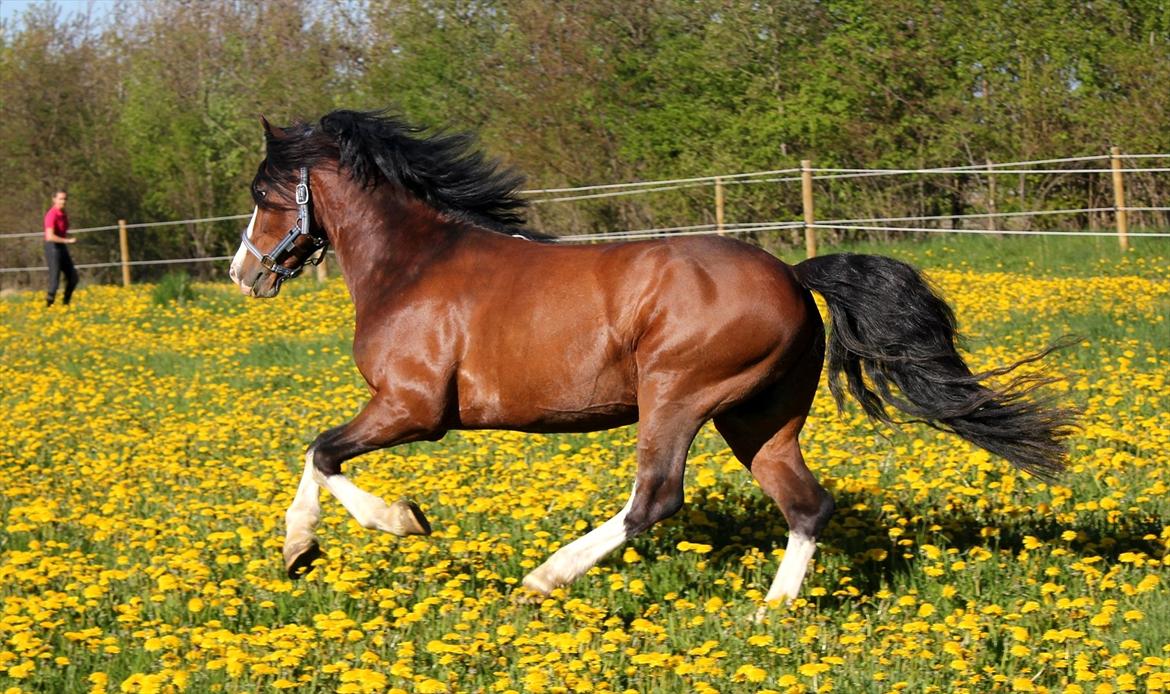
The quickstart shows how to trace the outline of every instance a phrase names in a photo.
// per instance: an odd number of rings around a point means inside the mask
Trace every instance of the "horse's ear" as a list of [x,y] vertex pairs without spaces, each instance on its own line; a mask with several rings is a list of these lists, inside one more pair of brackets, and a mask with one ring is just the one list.
[[271,125],[267,119],[262,114],[260,117],[261,122],[266,134],[266,138],[270,140],[285,138],[285,132],[279,127]]

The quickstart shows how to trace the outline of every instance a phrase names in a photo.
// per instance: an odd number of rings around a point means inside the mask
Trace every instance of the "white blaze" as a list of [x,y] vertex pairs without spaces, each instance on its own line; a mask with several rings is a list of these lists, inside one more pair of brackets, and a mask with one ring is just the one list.
[[[231,263],[229,274],[232,279],[238,283],[242,265],[248,254],[246,247],[245,247],[242,242]],[[246,237],[251,240],[258,211],[258,208],[254,207],[254,211],[246,230]]]

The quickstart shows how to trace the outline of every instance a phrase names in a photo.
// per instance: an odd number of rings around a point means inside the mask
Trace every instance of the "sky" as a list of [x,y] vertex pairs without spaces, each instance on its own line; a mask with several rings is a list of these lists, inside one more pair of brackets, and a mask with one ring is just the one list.
[[[91,8],[95,18],[99,17],[114,7],[114,0],[54,0],[55,4],[62,9],[64,15],[75,13],[84,13]],[[47,4],[47,0],[0,0],[0,20],[11,21],[20,15],[31,6]]]

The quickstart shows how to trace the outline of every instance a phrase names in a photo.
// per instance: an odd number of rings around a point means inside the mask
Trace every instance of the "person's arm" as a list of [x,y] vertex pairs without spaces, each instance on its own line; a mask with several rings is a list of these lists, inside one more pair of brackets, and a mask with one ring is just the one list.
[[52,227],[45,227],[45,240],[48,241],[58,243],[75,243],[77,238],[58,236],[54,228]]
[[57,235],[57,229],[47,225],[44,228],[44,240],[56,243],[76,243],[78,239],[69,238],[66,236],[61,236]]

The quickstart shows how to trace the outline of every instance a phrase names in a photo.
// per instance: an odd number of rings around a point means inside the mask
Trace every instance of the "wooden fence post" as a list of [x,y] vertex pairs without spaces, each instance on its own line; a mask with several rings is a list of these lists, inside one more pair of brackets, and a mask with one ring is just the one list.
[[811,166],[811,160],[801,160],[802,184],[802,205],[803,209],[806,251],[806,258],[814,258],[817,252],[815,230],[813,225],[814,221],[813,194],[813,184]]
[[1122,252],[1128,251],[1128,223],[1120,156],[1120,148],[1114,145],[1111,149],[1111,157],[1112,179],[1114,191],[1114,199],[1115,217],[1120,248]]
[[322,283],[326,281],[328,276],[327,267],[327,256],[323,256],[320,261],[316,266],[316,278],[319,283]]
[[[986,164],[988,171],[988,193],[987,208],[988,212],[991,216],[988,217],[988,228],[994,231],[998,232],[997,217],[993,216],[997,213],[996,202],[996,178],[993,165],[990,159],[986,159]],[[994,237],[1001,238],[1003,234],[995,233]]]
[[719,235],[724,235],[724,191],[722,177],[715,177],[715,204],[716,230]]
[[130,286],[131,282],[130,258],[129,254],[128,239],[126,222],[123,218],[118,220],[119,236],[122,270],[122,282],[124,287]]

